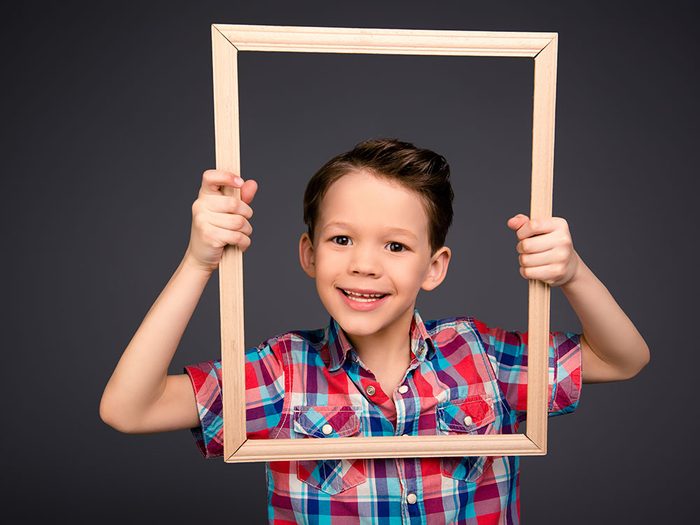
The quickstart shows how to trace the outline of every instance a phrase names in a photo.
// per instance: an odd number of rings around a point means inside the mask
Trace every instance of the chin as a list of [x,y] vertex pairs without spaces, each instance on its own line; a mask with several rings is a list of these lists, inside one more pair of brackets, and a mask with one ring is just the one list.
[[335,318],[338,323],[345,332],[351,335],[360,336],[366,336],[374,334],[378,331],[380,327],[378,323],[371,323],[361,319],[349,319],[345,316],[340,315],[340,318]]
[[377,333],[385,328],[397,320],[396,313],[387,311],[381,312],[366,312],[350,311],[342,305],[336,311],[337,315],[333,315],[333,317],[347,334],[358,336],[369,336]]

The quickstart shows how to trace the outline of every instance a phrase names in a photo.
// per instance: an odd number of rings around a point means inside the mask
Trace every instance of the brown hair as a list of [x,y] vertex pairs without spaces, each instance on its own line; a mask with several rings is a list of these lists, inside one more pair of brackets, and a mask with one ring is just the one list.
[[350,172],[365,169],[371,171],[373,175],[396,181],[406,188],[414,191],[421,197],[428,218],[429,238],[432,255],[445,244],[445,239],[453,218],[452,200],[454,196],[450,181],[450,167],[444,157],[428,149],[418,148],[410,143],[390,138],[378,138],[360,142],[350,151],[337,155],[325,163],[311,178],[306,187],[303,204],[303,216],[310,238],[314,242],[314,231],[323,197],[334,182]]

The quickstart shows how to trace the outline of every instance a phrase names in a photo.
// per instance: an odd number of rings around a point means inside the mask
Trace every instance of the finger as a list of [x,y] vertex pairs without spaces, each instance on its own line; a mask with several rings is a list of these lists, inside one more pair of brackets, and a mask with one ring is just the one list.
[[512,224],[521,224],[525,221],[528,220],[528,216],[524,214],[519,213],[513,216],[512,216],[507,220],[507,224],[511,225]]
[[214,226],[232,231],[239,231],[247,235],[252,235],[252,226],[246,218],[240,215],[213,212],[208,215],[208,221]]
[[202,199],[206,208],[211,211],[215,212],[235,214],[241,215],[249,219],[253,217],[253,209],[247,204],[237,197],[217,194],[203,196]]
[[215,226],[211,227],[212,236],[220,242],[231,245],[237,245],[244,251],[251,245],[251,239],[247,235],[239,231],[233,231]]
[[241,199],[246,203],[250,204],[252,201],[258,189],[258,185],[256,181],[252,179],[246,180],[241,188]]
[[527,238],[552,232],[555,227],[555,225],[551,218],[544,218],[542,219],[531,219],[525,222],[516,232],[518,238],[522,240]]
[[516,252],[523,254],[528,253],[530,254],[543,252],[552,249],[556,243],[556,236],[552,233],[548,233],[526,238],[519,241],[516,246]]
[[204,171],[202,178],[202,184],[200,190],[200,194],[223,194],[223,186],[229,186],[235,188],[240,188],[243,184],[243,180],[237,174],[221,170],[212,169]]
[[526,279],[540,280],[541,282],[551,283],[554,275],[553,268],[549,265],[542,265],[544,266],[530,267],[525,269],[521,267],[519,271],[521,276]]
[[528,220],[527,216],[522,214],[518,214],[508,219],[507,223],[507,227],[517,232],[517,230],[523,226]]
[[552,249],[536,253],[521,253],[518,257],[518,259],[520,266],[527,267],[545,266],[551,264],[559,262],[559,258],[557,258],[557,252]]

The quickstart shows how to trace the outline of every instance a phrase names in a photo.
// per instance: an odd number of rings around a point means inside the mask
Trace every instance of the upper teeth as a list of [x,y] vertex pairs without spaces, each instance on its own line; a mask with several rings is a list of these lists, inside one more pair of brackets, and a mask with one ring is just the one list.
[[370,298],[371,297],[380,297],[385,294],[364,294],[356,293],[348,290],[344,290],[350,295],[354,295],[353,296]]

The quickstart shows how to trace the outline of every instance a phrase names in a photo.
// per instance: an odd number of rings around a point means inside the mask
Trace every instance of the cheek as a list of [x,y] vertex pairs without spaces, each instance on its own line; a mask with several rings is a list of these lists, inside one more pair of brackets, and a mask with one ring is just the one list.
[[318,283],[327,286],[336,280],[341,266],[337,263],[334,263],[330,258],[325,258],[316,261],[316,279]]
[[406,268],[401,278],[403,286],[414,289],[419,290],[423,282],[425,273],[425,269],[423,266],[416,264]]
[[316,271],[321,275],[329,276],[337,274],[344,268],[346,263],[342,255],[328,251],[318,252],[315,259]]

